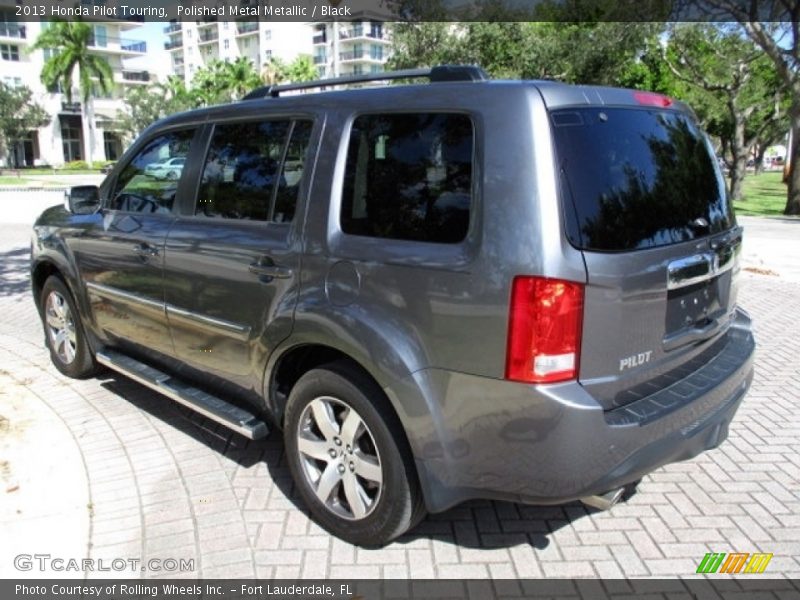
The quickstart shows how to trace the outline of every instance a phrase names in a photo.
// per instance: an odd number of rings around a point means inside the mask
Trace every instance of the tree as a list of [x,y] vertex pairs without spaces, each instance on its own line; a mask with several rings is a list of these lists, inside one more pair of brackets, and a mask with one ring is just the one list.
[[182,78],[173,75],[169,77],[166,82],[154,84],[144,87],[136,87],[128,92],[123,99],[124,110],[117,112],[121,130],[131,138],[137,137],[144,129],[154,122],[168,115],[193,108],[196,100],[186,88]]
[[737,30],[718,24],[703,24],[695,23],[673,26],[669,42],[670,52],[664,52],[665,60],[677,78],[704,91],[712,103],[716,101],[725,108],[724,115],[718,123],[723,144],[732,153],[729,194],[733,200],[741,199],[747,160],[754,145],[774,120],[780,120],[780,110],[775,110],[775,98],[781,87],[772,75],[774,68],[762,51]]
[[316,80],[319,76],[318,70],[314,65],[312,58],[308,55],[299,55],[295,60],[288,64],[279,58],[273,57],[263,66],[261,74],[261,81],[267,85],[276,85],[282,83],[296,83]]
[[707,0],[708,4],[726,15],[735,19],[753,42],[760,47],[774,64],[777,75],[790,96],[789,113],[792,143],[787,158],[789,165],[787,202],[783,213],[790,215],[800,215],[800,26],[800,0],[774,0],[767,2],[760,0]]
[[16,154],[14,150],[15,145],[26,138],[30,131],[46,125],[50,122],[50,118],[42,106],[32,100],[32,91],[27,87],[13,87],[0,82],[0,154],[5,154],[8,166],[18,167]]
[[316,68],[310,55],[301,55],[286,66],[283,72],[283,78],[288,82],[297,83],[316,80],[319,76],[317,68]]
[[225,73],[224,77],[232,98],[234,101],[240,99],[248,93],[261,85],[261,80],[251,60],[245,57],[237,57],[234,62],[226,62]]
[[396,25],[393,33],[395,50],[389,65],[394,68],[409,68],[449,63],[478,64],[494,77],[507,78],[548,78],[573,83],[617,85],[640,53],[647,40],[664,27],[657,23],[582,22],[498,22],[479,21],[467,23],[404,23]]
[[30,49],[49,49],[53,51],[52,55],[45,63],[41,73],[41,80],[48,88],[61,87],[68,103],[72,103],[74,78],[77,74],[81,99],[81,114],[84,137],[87,141],[87,161],[91,164],[94,154],[94,115],[92,98],[96,87],[105,92],[110,91],[113,81],[112,71],[107,61],[98,55],[92,54],[89,48],[93,41],[93,31],[90,26],[80,21],[71,22],[61,21],[53,21],[50,26],[44,29],[32,45]]

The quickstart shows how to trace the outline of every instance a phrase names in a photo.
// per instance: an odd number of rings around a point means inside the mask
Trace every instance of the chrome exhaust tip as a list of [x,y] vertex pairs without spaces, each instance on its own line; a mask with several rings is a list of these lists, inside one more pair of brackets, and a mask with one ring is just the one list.
[[624,486],[599,495],[588,496],[580,499],[583,504],[604,511],[609,509],[619,502],[625,491]]

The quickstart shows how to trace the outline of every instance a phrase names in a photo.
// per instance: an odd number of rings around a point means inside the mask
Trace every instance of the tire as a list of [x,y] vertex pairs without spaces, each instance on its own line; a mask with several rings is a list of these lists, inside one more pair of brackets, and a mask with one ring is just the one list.
[[373,547],[385,545],[418,523],[425,513],[413,460],[400,424],[381,389],[366,375],[346,361],[337,361],[309,371],[302,376],[292,389],[287,403],[284,424],[284,440],[289,467],[300,495],[318,523],[337,537],[360,546]]
[[45,342],[50,352],[52,362],[57,369],[66,376],[80,379],[90,377],[98,371],[98,366],[89,347],[84,329],[72,295],[62,280],[56,276],[50,276],[43,286],[40,305],[43,328],[45,332]]
[[165,177],[169,180],[177,180],[178,178],[178,173],[175,171],[171,171],[167,173],[167,177]]

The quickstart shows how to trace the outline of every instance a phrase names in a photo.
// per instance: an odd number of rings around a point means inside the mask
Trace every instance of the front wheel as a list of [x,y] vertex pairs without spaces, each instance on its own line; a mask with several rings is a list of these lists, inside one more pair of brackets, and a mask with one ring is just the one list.
[[301,496],[318,522],[331,533],[354,544],[365,546],[383,546],[417,523],[424,513],[413,463],[401,427],[380,388],[361,372],[346,362],[336,362],[310,371],[301,377],[292,390],[287,404],[284,433],[288,463]]
[[82,324],[72,296],[63,281],[58,276],[50,276],[43,286],[41,298],[42,318],[46,341],[54,366],[63,374],[73,378],[85,378],[95,374],[98,368],[88,344]]

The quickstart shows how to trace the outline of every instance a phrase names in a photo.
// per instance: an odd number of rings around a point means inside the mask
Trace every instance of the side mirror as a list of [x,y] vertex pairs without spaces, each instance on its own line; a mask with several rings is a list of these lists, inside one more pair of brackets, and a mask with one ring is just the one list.
[[65,195],[65,202],[67,210],[74,214],[81,215],[90,214],[96,211],[100,204],[99,191],[98,187],[93,185],[88,185],[84,186],[76,186],[69,189]]

